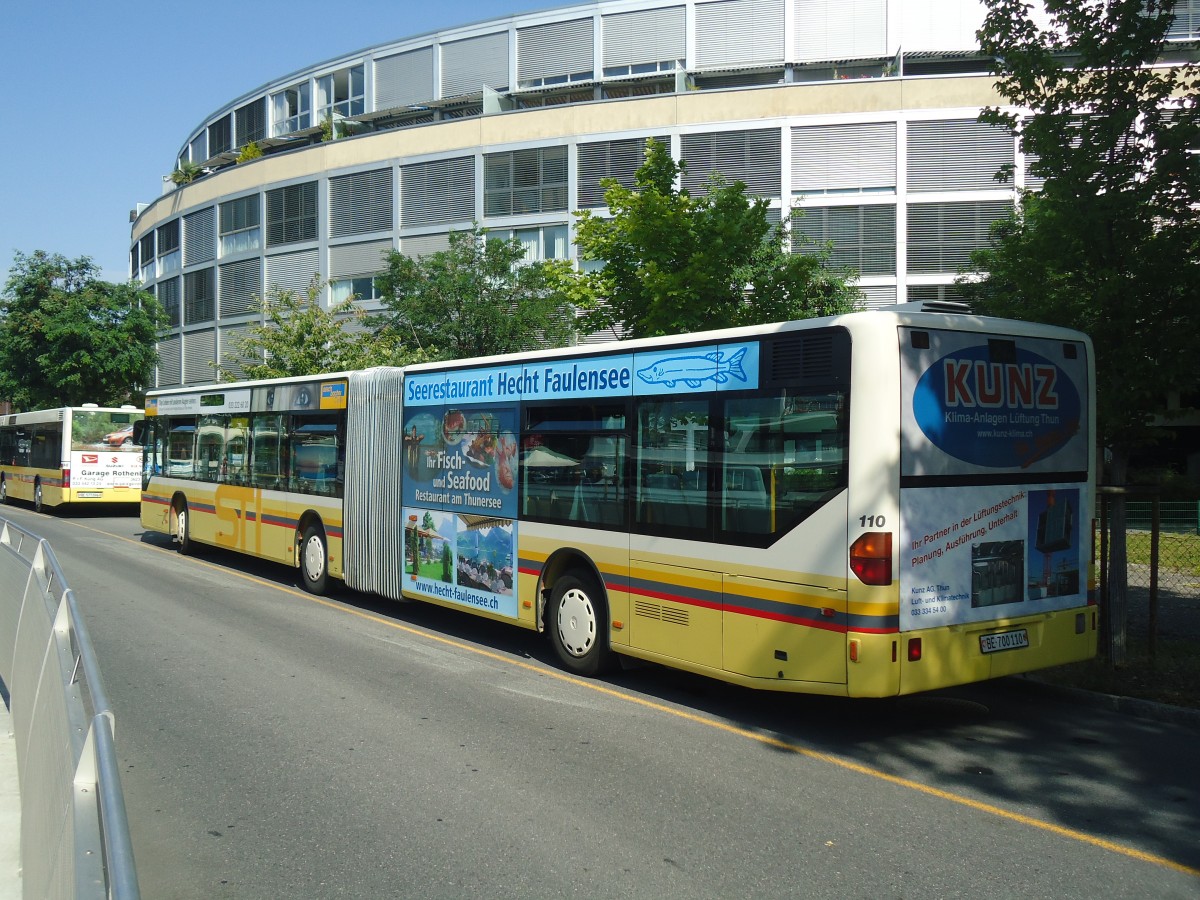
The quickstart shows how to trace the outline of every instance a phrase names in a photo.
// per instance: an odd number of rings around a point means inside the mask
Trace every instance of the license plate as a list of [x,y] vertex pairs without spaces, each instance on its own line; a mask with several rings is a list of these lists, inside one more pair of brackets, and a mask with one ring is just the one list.
[[1014,649],[1026,648],[1030,645],[1026,628],[1012,631],[990,634],[979,636],[981,653],[985,654]]
[[76,496],[81,499],[98,498],[102,496],[101,492],[77,492]]

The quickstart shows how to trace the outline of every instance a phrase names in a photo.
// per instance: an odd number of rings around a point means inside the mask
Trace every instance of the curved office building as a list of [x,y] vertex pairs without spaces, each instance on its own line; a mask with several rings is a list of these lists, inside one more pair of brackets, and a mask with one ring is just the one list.
[[[418,255],[446,247],[448,233],[477,221],[490,230],[519,237],[532,258],[571,258],[574,210],[604,208],[601,178],[631,183],[648,137],[665,141],[688,166],[685,186],[697,192],[712,171],[741,181],[783,214],[794,205],[804,210],[792,229],[833,247],[833,262],[856,269],[869,304],[954,296],[954,280],[995,219],[1011,208],[1017,186],[1029,186],[1012,133],[977,123],[980,107],[999,101],[974,37],[984,10],[975,0],[611,0],[501,18],[385,43],[307,67],[252,90],[201,120],[182,145],[175,166],[199,165],[197,180],[177,186],[164,174],[164,196],[132,212],[131,272],[160,298],[173,324],[160,349],[159,386],[213,381],[212,360],[220,358],[255,320],[255,299],[275,287],[304,292],[315,273],[328,282],[323,304],[356,294],[372,306],[372,279],[388,249]],[[992,176],[1005,164],[1015,164],[1015,182],[1001,185]],[[249,160],[241,149],[252,143],[263,155]]]

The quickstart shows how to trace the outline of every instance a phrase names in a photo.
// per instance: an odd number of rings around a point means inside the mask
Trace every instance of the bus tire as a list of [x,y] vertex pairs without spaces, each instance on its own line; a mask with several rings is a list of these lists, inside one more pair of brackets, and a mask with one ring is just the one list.
[[305,529],[299,542],[297,558],[301,575],[302,584],[306,591],[318,595],[324,595],[328,585],[328,555],[326,539],[322,527],[311,523]]
[[44,512],[44,504],[42,482],[39,480],[35,482],[33,504],[35,512],[40,513]]
[[548,609],[548,628],[553,646],[562,664],[574,674],[588,676],[600,675],[612,667],[613,659],[607,628],[607,606],[602,590],[589,575],[574,571],[561,576],[554,584]]
[[0,478],[0,504],[7,504],[8,500],[7,495],[7,478]]
[[186,501],[182,501],[175,507],[176,527],[176,536],[179,553],[186,556],[195,553],[195,546],[190,537],[190,517]]

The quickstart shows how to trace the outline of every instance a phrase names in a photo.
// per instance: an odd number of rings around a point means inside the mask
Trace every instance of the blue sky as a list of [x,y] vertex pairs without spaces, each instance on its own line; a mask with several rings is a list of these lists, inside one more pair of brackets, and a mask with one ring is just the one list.
[[215,3],[133,0],[0,0],[0,124],[0,274],[6,282],[15,251],[59,253],[70,258],[90,255],[107,281],[125,281],[128,272],[129,210],[156,198],[183,142],[205,117],[239,96],[275,78],[346,53],[433,30],[536,9],[568,5],[564,0],[440,0],[436,3],[366,0]]

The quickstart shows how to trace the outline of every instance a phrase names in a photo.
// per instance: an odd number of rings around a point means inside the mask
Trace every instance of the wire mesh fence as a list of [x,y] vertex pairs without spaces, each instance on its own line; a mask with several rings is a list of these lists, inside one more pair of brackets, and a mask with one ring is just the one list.
[[[1150,497],[1125,494],[1125,515],[1128,583],[1127,604],[1128,637],[1132,641],[1147,640],[1152,657],[1158,638],[1200,641],[1200,503],[1193,501],[1165,501]],[[1096,541],[1102,606],[1106,604],[1106,582],[1111,576],[1111,543],[1099,532],[1108,520],[1115,495],[1102,492],[1096,521]]]

